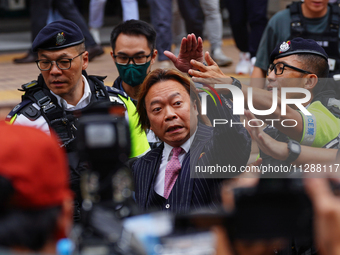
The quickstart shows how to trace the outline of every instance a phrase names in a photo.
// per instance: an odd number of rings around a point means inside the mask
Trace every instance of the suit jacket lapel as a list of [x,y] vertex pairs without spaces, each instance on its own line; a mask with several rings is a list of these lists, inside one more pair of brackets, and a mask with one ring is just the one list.
[[197,131],[193,142],[190,147],[190,149],[185,158],[182,165],[181,176],[181,185],[182,189],[181,200],[181,206],[180,211],[189,211],[190,207],[190,203],[192,199],[194,183],[195,183],[195,179],[190,177],[190,168],[193,162],[196,164],[205,144],[208,141],[210,141],[210,137],[212,133],[211,129],[207,126],[203,124],[198,123]]

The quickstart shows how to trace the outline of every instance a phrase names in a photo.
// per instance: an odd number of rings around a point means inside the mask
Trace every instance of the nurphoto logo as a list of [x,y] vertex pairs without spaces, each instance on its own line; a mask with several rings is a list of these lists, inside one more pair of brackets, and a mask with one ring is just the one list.
[[[214,93],[222,106],[222,101],[216,90],[224,88],[229,90],[232,96],[233,100],[233,115],[244,115],[244,111],[245,107],[244,102],[245,102],[243,93],[241,89],[234,85],[228,84],[215,84],[214,89],[212,86],[205,84],[204,86],[209,89],[199,88],[207,93],[201,93],[201,103],[202,115],[207,115],[207,97],[209,94],[217,107],[217,102],[213,95]],[[281,90],[281,114],[282,116],[286,115],[286,105],[295,105],[305,116],[310,116],[311,114],[302,104],[307,102],[311,99],[311,94],[308,90],[303,88],[289,87],[282,87]],[[247,91],[248,94],[247,99],[247,105],[249,110],[255,115],[265,116],[272,114],[276,110],[278,103],[278,93],[276,87],[272,89],[272,104],[270,108],[263,110],[255,109],[253,102],[253,88],[248,86]],[[213,126],[220,124],[225,124],[230,123],[231,127],[232,125],[241,124],[245,127],[245,120],[242,122],[232,122],[232,120],[220,119],[213,119]],[[296,120],[292,119],[285,119],[281,120],[281,125],[285,127],[295,127],[297,124]],[[301,93],[306,96],[303,98],[298,98],[291,99],[286,97],[288,93]],[[266,122],[271,122],[272,127],[275,121],[280,121],[279,119],[265,119]],[[252,127],[251,123],[256,119],[248,120],[248,125]],[[258,120],[262,123],[261,126],[265,125],[263,120]]]

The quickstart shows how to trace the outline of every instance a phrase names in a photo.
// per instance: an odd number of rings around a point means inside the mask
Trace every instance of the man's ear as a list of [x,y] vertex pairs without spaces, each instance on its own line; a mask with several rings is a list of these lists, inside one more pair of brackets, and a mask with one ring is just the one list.
[[154,49],[153,54],[151,60],[151,64],[150,62],[151,65],[155,63],[158,52],[156,49]]
[[89,60],[88,55],[88,51],[85,51],[82,55],[83,60],[82,69],[82,70],[86,70],[88,66]]
[[318,78],[317,75],[313,74],[308,74],[306,78],[305,85],[304,83],[304,88],[309,90],[312,91],[318,82]]
[[110,54],[114,62],[114,55],[113,51],[110,51]]

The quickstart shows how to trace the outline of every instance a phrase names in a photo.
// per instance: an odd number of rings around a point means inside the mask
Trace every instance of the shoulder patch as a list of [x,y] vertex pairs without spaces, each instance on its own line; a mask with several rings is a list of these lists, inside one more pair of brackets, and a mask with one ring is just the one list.
[[26,99],[24,100],[13,108],[10,113],[6,116],[6,120],[9,120],[22,109],[29,104],[33,102],[32,101],[28,99]]

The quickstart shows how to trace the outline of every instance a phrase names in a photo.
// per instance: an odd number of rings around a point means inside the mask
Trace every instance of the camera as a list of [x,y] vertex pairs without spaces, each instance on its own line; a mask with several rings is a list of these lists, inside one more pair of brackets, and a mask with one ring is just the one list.
[[76,141],[78,154],[82,162],[87,162],[88,166],[81,176],[82,209],[81,214],[81,222],[75,227],[71,238],[75,241],[78,252],[82,254],[144,254],[139,242],[133,236],[124,230],[121,220],[126,217],[139,213],[133,199],[133,179],[130,169],[125,165],[129,158],[130,150],[130,139],[129,126],[125,117],[125,108],[121,105],[113,104],[109,102],[97,102],[78,113],[78,119],[76,123],[77,132]]

